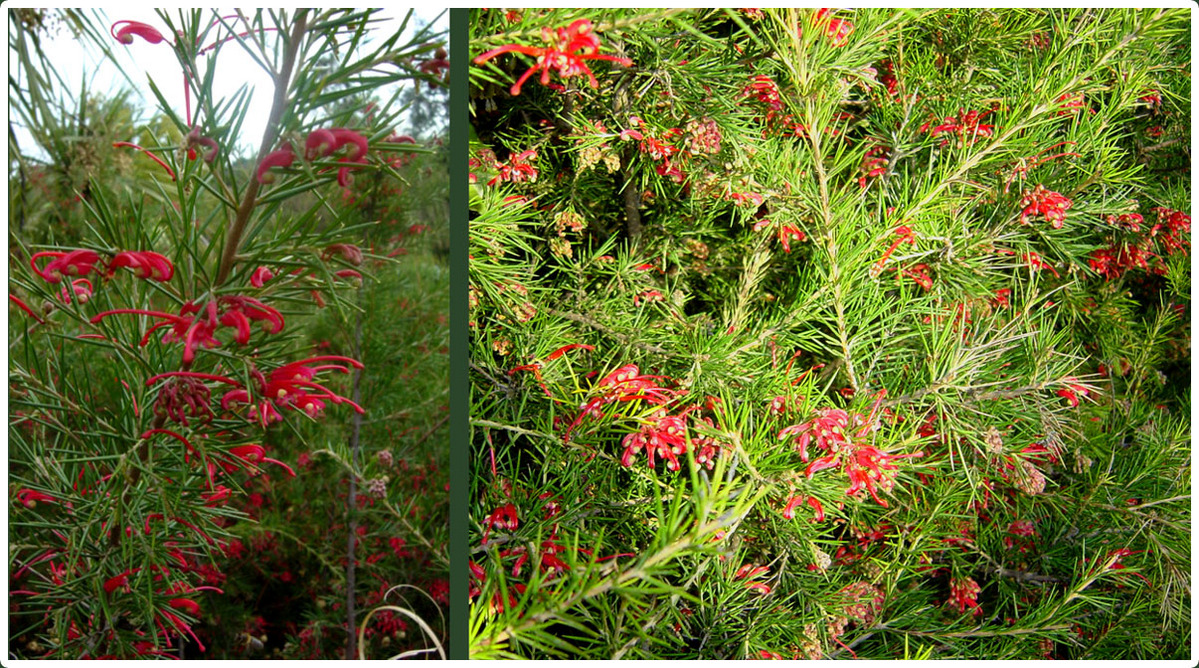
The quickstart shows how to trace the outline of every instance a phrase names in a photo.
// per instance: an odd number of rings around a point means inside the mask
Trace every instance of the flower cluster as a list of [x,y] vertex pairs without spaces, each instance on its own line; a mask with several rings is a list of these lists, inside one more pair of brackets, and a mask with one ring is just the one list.
[[598,418],[604,417],[601,408],[609,403],[643,400],[656,405],[664,404],[674,398],[677,393],[658,384],[665,377],[644,375],[636,365],[630,364],[619,368],[605,376],[593,386],[594,397],[581,405],[579,413],[566,430],[563,439],[568,441],[573,430],[579,426],[584,418],[590,416]]
[[950,586],[950,598],[947,604],[951,607],[956,607],[959,614],[970,608],[974,616],[982,615],[982,610],[978,607],[977,597],[982,588],[970,577],[964,578],[952,578]]
[[506,163],[495,162],[492,166],[498,171],[497,175],[486,184],[492,186],[499,182],[504,181],[515,183],[536,181],[539,172],[533,164],[537,157],[537,153],[534,149],[512,154]]
[[861,175],[858,180],[860,188],[866,188],[868,179],[875,178],[886,174],[890,160],[890,148],[882,144],[876,143],[867,150],[860,167]]
[[805,475],[810,478],[820,470],[841,467],[847,475],[851,484],[845,491],[847,496],[860,496],[862,492],[868,492],[875,501],[884,507],[888,506],[887,502],[878,496],[877,490],[888,491],[894,487],[894,473],[898,468],[893,462],[899,459],[923,456],[923,452],[900,455],[891,454],[865,442],[866,437],[879,428],[878,411],[885,392],[880,390],[869,414],[850,413],[842,409],[822,408],[807,422],[783,428],[778,435],[779,439],[793,438],[795,448],[804,462],[809,462],[807,447],[813,443],[827,454],[812,461],[805,470]]
[[[337,183],[344,188],[349,188],[349,171],[367,163],[368,141],[361,133],[347,128],[334,127],[313,130],[307,136],[305,141],[304,160],[313,161],[328,157],[344,148],[346,152],[336,162],[346,165],[338,169]],[[260,184],[269,184],[275,181],[276,175],[271,169],[291,167],[295,158],[295,152],[290,144],[286,144],[269,153],[260,161],[256,170],[256,178]]]
[[[329,355],[314,357],[286,364],[271,371],[269,376],[255,370],[250,374],[255,383],[256,395],[252,395],[236,381],[237,388],[224,394],[221,401],[222,409],[229,410],[236,404],[250,404],[259,401],[252,414],[264,426],[283,419],[277,408],[285,408],[302,411],[311,417],[317,417],[328,404],[346,404],[359,413],[365,413],[364,409],[352,400],[338,395],[314,380],[318,373],[329,370],[350,374],[349,366],[360,370],[364,366],[356,360],[344,356]],[[345,364],[318,364],[322,362],[341,362]]]
[[[957,137],[958,145],[962,147],[975,144],[980,138],[993,136],[994,130],[994,125],[980,123],[982,119],[989,111],[980,112],[959,110],[959,115],[946,117],[941,124],[932,127],[932,122],[927,122],[920,126],[920,132],[927,132],[934,137],[944,134]],[[940,146],[947,146],[950,140],[948,136],[941,139]]]
[[1066,212],[1073,205],[1072,201],[1060,193],[1048,190],[1041,185],[1037,185],[1032,191],[1028,191],[1023,194],[1021,202],[1023,209],[1020,220],[1022,224],[1028,224],[1029,218],[1033,216],[1043,215],[1052,225],[1056,229],[1062,229],[1066,216]]
[[504,53],[514,52],[533,57],[535,62],[514,84],[509,91],[514,96],[519,95],[523,84],[535,73],[541,72],[540,81],[541,85],[550,85],[550,72],[555,71],[563,79],[577,76],[586,75],[592,88],[598,88],[598,81],[585,61],[598,60],[613,62],[628,67],[634,63],[629,59],[599,53],[600,47],[599,37],[594,33],[591,21],[587,19],[578,19],[565,28],[543,29],[541,38],[549,45],[545,47],[534,47],[523,45],[511,44],[487,51],[474,59],[475,65],[481,65]]
[[[1157,223],[1142,233],[1140,226],[1145,220],[1138,214],[1123,214],[1108,217],[1108,223],[1122,227],[1135,234],[1141,234],[1126,241],[1109,240],[1109,246],[1092,251],[1087,262],[1092,270],[1109,281],[1117,279],[1133,269],[1140,269],[1153,274],[1164,275],[1168,270],[1161,256],[1177,253],[1188,254],[1189,248],[1190,216],[1182,212],[1157,206],[1153,210],[1157,217]],[[1159,253],[1149,250],[1155,245]]]
[[[70,251],[45,251],[34,254],[30,260],[30,266],[37,275],[48,283],[60,283],[64,277],[84,277],[93,272],[102,259],[97,252],[87,249],[79,249]],[[132,268],[139,278],[163,282],[169,281],[174,275],[174,266],[165,256],[151,251],[120,251],[106,264],[105,277],[112,278],[118,268]],[[47,257],[54,258],[43,267],[38,266],[39,260]]]
[[153,332],[164,327],[168,328],[161,339],[163,343],[184,343],[183,360],[185,365],[194,361],[196,349],[219,347],[222,343],[214,337],[219,328],[228,327],[235,331],[232,340],[241,345],[248,345],[252,330],[252,323],[260,322],[267,333],[278,334],[284,327],[284,319],[278,311],[254,298],[245,296],[223,295],[202,305],[190,301],[184,304],[177,315],[163,312],[140,309],[116,309],[99,313],[90,319],[95,324],[112,315],[125,314],[145,315],[160,320],[145,332],[139,345],[146,346]]
[[[834,47],[843,47],[848,43],[848,39],[854,29],[854,25],[848,20],[832,17],[833,8],[820,8],[813,16],[813,25],[819,28],[823,26],[826,37]],[[798,33],[802,36],[802,26],[797,26]]]

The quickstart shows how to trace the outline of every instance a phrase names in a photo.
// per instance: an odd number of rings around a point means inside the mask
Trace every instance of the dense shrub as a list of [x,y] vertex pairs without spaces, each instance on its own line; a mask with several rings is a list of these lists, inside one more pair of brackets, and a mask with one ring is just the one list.
[[[438,251],[446,234],[446,155],[436,126],[414,137],[396,131],[414,87],[440,89],[448,67],[443,36],[432,29],[377,28],[378,11],[303,10],[219,16],[206,9],[159,14],[155,25],[126,20],[109,26],[80,11],[22,10],[11,26],[15,73],[9,84],[15,120],[36,145],[13,145],[10,154],[9,656],[15,658],[312,658],[422,656],[445,644],[446,589],[446,272]],[[61,90],[46,32],[57,19],[81,41],[113,53],[131,49],[135,62],[178,60],[179,78],[146,84],[143,71],[126,72],[160,108],[144,122],[132,94]],[[231,51],[242,51],[272,76],[273,89],[221,98],[213,93],[215,80],[238,75],[227,64]],[[251,106],[270,111],[263,137],[242,137]],[[183,84],[185,108],[171,108],[160,91]],[[423,93],[434,111],[445,94]]]
[[1182,10],[474,10],[471,15],[471,122],[472,654],[477,657],[710,658],[1185,658],[1190,642],[1189,18]]

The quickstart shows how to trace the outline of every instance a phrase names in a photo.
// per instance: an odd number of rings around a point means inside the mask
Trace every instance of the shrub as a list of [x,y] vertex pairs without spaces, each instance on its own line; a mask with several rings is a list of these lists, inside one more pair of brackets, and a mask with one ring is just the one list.
[[472,472],[471,652],[474,657],[706,658],[1183,658],[1189,643],[1189,139],[1188,18],[1179,10],[678,10],[472,10],[471,272]]
[[[421,655],[444,643],[444,429],[444,348],[445,272],[425,238],[444,236],[446,160],[438,138],[400,135],[403,86],[443,86],[446,63],[441,36],[430,28],[377,35],[377,11],[303,10],[218,16],[207,11],[159,12],[157,25],[120,20],[104,34],[93,16],[26,10],[12,30],[17,76],[9,82],[14,111],[38,145],[11,153],[10,284],[10,656],[18,658],[299,657]],[[179,79],[148,83],[145,93],[159,100],[158,117],[140,124],[129,94],[82,93],[74,102],[56,88],[54,56],[44,51],[40,32],[54,15],[105,51],[129,49],[140,59],[177,59]],[[273,90],[218,99],[213,90],[233,51],[241,51],[270,74]],[[253,105],[270,109],[263,137],[246,139],[243,126]],[[160,90],[183,83],[185,108],[170,107]]]

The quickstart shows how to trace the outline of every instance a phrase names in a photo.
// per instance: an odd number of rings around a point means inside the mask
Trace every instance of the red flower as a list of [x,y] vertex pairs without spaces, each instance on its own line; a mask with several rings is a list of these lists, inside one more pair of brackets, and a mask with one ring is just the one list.
[[747,580],[745,588],[754,590],[763,595],[771,593],[771,587],[764,582],[756,581],[751,580],[756,576],[769,573],[769,567],[753,564],[745,564],[738,569],[734,575],[734,579]]
[[900,244],[905,243],[911,245],[915,245],[915,239],[914,232],[906,225],[899,225],[894,231],[896,238],[880,259],[871,266],[870,273],[871,277],[877,277],[883,270],[890,256]]
[[978,607],[977,596],[981,591],[981,587],[971,578],[955,578],[951,580],[949,605],[957,607],[959,614],[969,608],[973,609],[973,614],[977,616],[982,614],[982,610]]
[[111,278],[115,273],[116,268],[127,267],[137,270],[137,277],[145,279],[150,279],[161,282],[169,281],[173,277],[174,268],[172,263],[163,255],[148,251],[121,251],[109,262],[106,275]]
[[650,468],[655,467],[655,455],[660,456],[667,462],[667,468],[672,471],[678,471],[680,467],[678,456],[686,453],[688,449],[685,419],[681,416],[666,415],[664,409],[657,417],[653,418],[638,431],[627,435],[622,442],[625,449],[621,459],[622,466],[630,467],[638,451],[645,450]]
[[890,158],[889,154],[890,148],[881,144],[876,144],[868,149],[863,159],[860,169],[863,175],[859,179],[859,186],[864,189],[867,185],[867,180],[873,178],[885,175],[887,171]]
[[563,78],[586,75],[592,88],[598,88],[598,82],[585,60],[604,60],[618,63],[627,67],[633,64],[631,59],[599,54],[600,43],[598,37],[592,33],[592,22],[587,19],[578,19],[565,28],[559,28],[552,32],[546,27],[542,32],[542,37],[549,47],[534,47],[512,44],[488,51],[474,59],[474,63],[480,65],[503,53],[516,52],[535,58],[535,64],[522,75],[511,88],[511,95],[519,95],[522,86],[534,73],[541,72],[540,83],[548,86],[551,69]]
[[[257,444],[247,444],[230,448],[229,454],[247,464],[255,466],[262,463],[273,463],[285,469],[291,477],[295,477],[295,472],[290,466],[278,460],[265,456],[265,448]],[[221,465],[228,474],[243,466],[227,462]]]
[[893,462],[899,459],[922,456],[923,452],[901,455],[887,453],[865,442],[865,438],[877,428],[876,417],[884,392],[880,391],[868,417],[855,412],[851,415],[842,409],[822,408],[810,422],[784,428],[779,434],[780,439],[794,436],[795,448],[804,462],[808,461],[807,445],[814,443],[828,454],[812,461],[805,470],[805,475],[810,478],[818,471],[840,467],[846,472],[851,484],[845,491],[848,496],[860,495],[864,491],[883,507],[889,506],[877,493],[877,488],[888,492],[894,485],[894,472],[898,468]]
[[330,129],[317,129],[310,132],[306,139],[305,148],[305,159],[309,160],[313,160],[327,156],[334,151],[337,140]]
[[[1056,395],[1066,398],[1071,407],[1077,407],[1080,401],[1078,395],[1089,396],[1089,389],[1085,386],[1074,383],[1066,383],[1066,387],[1057,390]],[[1072,377],[1065,380],[1077,380]]]
[[106,593],[111,594],[117,589],[121,589],[127,593],[131,590],[128,581],[130,576],[140,571],[140,568],[132,568],[116,576],[107,580],[103,586]]
[[264,184],[274,183],[276,176],[269,171],[272,167],[289,167],[292,163],[294,159],[294,155],[290,147],[285,148],[274,151],[267,155],[258,166],[256,173],[256,177],[259,183]]
[[1059,193],[1045,189],[1042,185],[1037,185],[1034,190],[1024,193],[1021,204],[1024,208],[1021,215],[1021,224],[1028,224],[1028,217],[1036,215],[1044,215],[1046,219],[1050,221],[1055,229],[1061,229],[1066,216],[1065,211],[1072,207],[1073,202]]
[[210,164],[215,160],[219,150],[219,145],[214,139],[199,135],[199,127],[193,127],[187,138],[187,148],[189,160],[195,160],[197,156],[196,146],[208,149],[203,156],[204,161]]
[[178,315],[139,309],[116,309],[100,313],[92,317],[91,322],[96,324],[106,317],[117,314],[134,314],[155,317],[161,320],[144,333],[140,346],[145,346],[154,330],[170,325],[170,329],[162,336],[162,342],[184,342],[183,362],[190,363],[194,358],[196,349],[200,347],[218,347],[222,343],[213,336],[219,326],[230,326],[238,330],[233,339],[243,345],[249,342],[251,321],[263,321],[265,330],[273,334],[278,333],[283,329],[284,321],[278,311],[253,298],[241,296],[223,296],[201,307],[191,302],[184,304]]
[[633,302],[635,307],[639,306],[643,303],[657,302],[664,301],[665,297],[659,290],[646,290],[634,296]]
[[43,502],[58,503],[57,499],[51,495],[26,488],[18,491],[16,495],[18,502],[28,508],[35,508],[38,502]]
[[[444,47],[439,47],[434,54],[434,58],[423,61],[418,65],[418,70],[439,79],[443,78],[443,72],[449,69],[451,65],[448,59],[448,53]],[[430,89],[434,88],[436,84],[430,80],[429,85]]]
[[824,513],[822,505],[818,499],[809,496],[797,495],[789,498],[782,514],[784,518],[789,520],[794,518],[796,508],[805,502],[815,510],[815,522],[822,522],[824,519]]
[[515,505],[510,502],[497,508],[485,518],[484,524],[485,526],[484,535],[481,541],[485,544],[490,531],[493,529],[499,530],[514,531],[519,527],[519,518]]
[[113,148],[119,148],[126,147],[133,148],[142,152],[148,156],[166,171],[173,181],[176,180],[176,175],[173,169],[163,160],[153,152],[135,143],[123,141],[119,141],[112,144]]
[[10,301],[39,323],[43,324],[46,322],[40,317],[21,299],[14,295],[10,294],[9,297]]
[[[1074,114],[1085,107],[1085,94],[1082,92],[1066,93],[1058,97],[1056,102],[1062,103],[1062,109],[1056,112],[1056,116],[1062,116]],[[1094,109],[1087,107],[1088,111],[1093,114],[1096,113]]]
[[259,266],[252,274],[250,280],[252,286],[260,288],[265,286],[263,285],[274,278],[274,274],[270,268],[263,266]]
[[[930,123],[926,123],[921,126],[920,131],[928,131],[934,137],[940,134],[954,134],[958,136],[959,146],[972,145],[981,137],[989,137],[993,135],[994,126],[980,123],[982,119],[989,111],[980,112],[974,111],[964,112],[959,109],[960,122],[957,117],[946,117],[945,122],[928,130]],[[940,146],[946,146],[949,142],[949,138],[942,138]]]
[[538,169],[531,163],[537,159],[537,154],[535,150],[528,150],[510,156],[507,164],[496,164],[499,174],[487,183],[488,187],[500,181],[505,181],[516,183],[528,181],[533,182],[538,178]]
[[[115,39],[124,44],[128,45],[134,41],[133,36],[135,35],[140,37],[152,44],[158,44],[165,40],[163,36],[156,28],[144,23],[135,21],[123,20],[115,23],[110,26],[110,33]],[[120,30],[113,31],[117,26],[124,24]]]
[[[59,283],[64,276],[86,276],[94,270],[94,265],[99,262],[99,255],[94,251],[82,249],[67,252],[53,251],[45,251],[34,254],[30,260],[31,269],[44,280],[50,283]],[[42,269],[38,269],[37,262],[41,257],[50,257],[55,258]]]
[[200,604],[190,599],[180,598],[173,598],[168,603],[169,606],[177,609],[183,610],[194,616],[200,613]]
[[338,243],[326,247],[322,254],[322,259],[326,260],[330,259],[335,255],[339,255],[351,264],[356,266],[361,265],[363,258],[362,250],[356,245]]
[[1037,271],[1049,270],[1055,277],[1059,277],[1058,273],[1051,263],[1045,262],[1036,252],[1030,252],[1021,256],[1021,259],[1026,262],[1029,267]]
[[60,291],[60,296],[64,304],[70,304],[72,300],[72,295],[81,304],[88,302],[93,292],[93,285],[88,279],[82,278],[71,280],[70,291],[65,284]]

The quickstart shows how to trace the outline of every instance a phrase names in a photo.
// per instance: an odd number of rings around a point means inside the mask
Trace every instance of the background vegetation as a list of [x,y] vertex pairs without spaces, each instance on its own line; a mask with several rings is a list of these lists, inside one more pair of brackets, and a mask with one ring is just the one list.
[[1187,658],[1190,645],[1190,31],[1184,10],[472,10],[471,79],[472,657],[695,658]]

